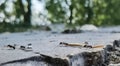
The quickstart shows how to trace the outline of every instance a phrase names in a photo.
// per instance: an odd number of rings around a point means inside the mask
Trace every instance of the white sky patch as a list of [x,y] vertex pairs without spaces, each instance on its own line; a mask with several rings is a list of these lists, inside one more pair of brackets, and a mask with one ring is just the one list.
[[3,22],[3,18],[5,18],[5,15],[2,13],[0,13],[0,22]]
[[0,0],[0,6],[3,2],[4,4],[4,0]]
[[44,1],[32,0],[32,25],[47,25],[51,23],[43,16],[40,16],[41,13],[45,15],[46,14],[45,9],[45,2]]
[[7,6],[6,4],[6,10],[5,8],[6,12],[12,12],[13,10],[13,4],[12,0],[10,0],[6,2]]
[[44,3],[37,0],[32,0],[32,11],[36,13],[42,12],[44,9]]

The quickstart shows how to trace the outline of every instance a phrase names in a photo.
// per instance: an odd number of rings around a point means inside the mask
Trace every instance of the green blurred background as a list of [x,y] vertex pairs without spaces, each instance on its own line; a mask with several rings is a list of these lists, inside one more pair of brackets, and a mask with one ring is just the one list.
[[[39,4],[43,3],[45,5],[43,6],[36,6],[39,7],[43,7],[43,11],[45,12],[39,12],[39,14],[35,15],[38,17],[44,17],[39,19],[42,21],[40,22],[44,22],[46,21],[45,20],[52,24],[56,24],[62,23],[66,25],[73,26],[80,26],[86,24],[92,24],[98,26],[108,26],[119,25],[120,23],[120,0],[37,0],[37,2],[41,2]],[[41,25],[33,25],[34,21],[31,21],[34,19],[35,21],[35,17],[32,20],[32,18],[34,14],[34,9],[32,9],[33,3],[32,5],[33,0],[0,0],[0,32],[11,31],[9,32],[24,31],[29,28],[34,28],[39,26]],[[9,2],[10,1],[12,5],[12,10],[9,10],[8,6]]]

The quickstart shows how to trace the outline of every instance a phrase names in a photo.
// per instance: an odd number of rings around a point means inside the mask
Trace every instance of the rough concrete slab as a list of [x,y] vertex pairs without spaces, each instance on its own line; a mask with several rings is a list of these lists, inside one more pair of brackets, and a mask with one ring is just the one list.
[[[71,62],[70,60],[74,61],[76,63],[72,63],[73,65],[71,66],[75,66],[76,65],[74,64],[78,64],[78,66],[82,66],[83,65],[79,65],[82,63],[84,63],[84,61],[80,63],[78,61],[80,61],[84,58],[80,57],[81,58],[77,60],[77,61],[72,59],[76,58],[76,55],[78,55],[84,52],[98,52],[104,50],[100,48],[91,49],[87,48],[75,47],[70,47],[60,46],[59,44],[60,42],[77,43],[84,43],[86,41],[91,45],[103,45],[112,44],[113,40],[118,39],[120,38],[120,33],[104,33],[94,32],[96,33],[90,32],[85,33],[69,34],[53,34],[50,32],[39,31],[35,31],[31,32],[17,33],[5,33],[0,35],[0,59],[4,59],[0,61],[0,63],[5,63],[3,62],[11,61],[19,59],[27,58],[29,57],[39,55],[34,53],[38,53],[42,54],[55,58],[68,59],[69,63]],[[19,47],[19,46],[24,45],[22,46],[27,46],[27,44],[28,44],[31,43],[32,45],[32,49],[33,51],[28,52],[20,50]],[[14,45],[12,44],[17,44],[17,46],[18,48],[14,50],[6,50],[4,46],[9,44]],[[73,55],[74,57],[75,58],[71,58],[71,59],[67,57],[69,55]]]

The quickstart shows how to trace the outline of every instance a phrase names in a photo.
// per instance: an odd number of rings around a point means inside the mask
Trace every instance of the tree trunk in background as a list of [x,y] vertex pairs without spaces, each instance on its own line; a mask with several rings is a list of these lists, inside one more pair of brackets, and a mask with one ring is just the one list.
[[86,19],[86,23],[90,23],[93,17],[93,11],[91,7],[86,7],[87,11],[87,15],[88,17]]
[[26,27],[30,27],[31,25],[31,0],[26,0],[28,4],[27,8],[27,12],[25,12],[24,17],[24,24]]
[[24,3],[23,5],[22,0],[18,0],[19,5],[21,13],[24,14],[25,14]]
[[92,0],[85,0],[89,3],[85,3],[87,4],[86,11],[87,16],[86,21],[86,23],[90,24],[93,17],[93,11],[92,7],[93,3],[92,5]]
[[70,20],[69,24],[72,24],[73,16],[73,6],[72,3],[69,7],[70,13],[69,22]]
[[68,0],[65,0],[65,3],[68,5],[70,13],[69,20],[69,25],[73,24],[72,23],[73,17],[73,6],[74,8],[72,0],[70,0],[71,2],[71,4],[68,3]]

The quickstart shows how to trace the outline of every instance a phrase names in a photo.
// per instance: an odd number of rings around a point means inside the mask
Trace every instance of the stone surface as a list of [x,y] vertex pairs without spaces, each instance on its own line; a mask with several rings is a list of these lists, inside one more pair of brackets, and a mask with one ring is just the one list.
[[[32,32],[14,33],[5,33],[0,35],[0,60],[0,64],[12,61],[19,60],[23,59],[24,61],[24,58],[29,58],[35,56],[40,56],[42,58],[44,57],[44,59],[47,57],[43,56],[39,55],[42,54],[50,57],[49,61],[51,62],[47,61],[43,62],[43,60],[39,62],[33,62],[28,60],[26,63],[19,64],[19,61],[16,65],[16,63],[12,63],[11,66],[28,66],[26,65],[31,64],[31,66],[39,66],[40,63],[43,66],[66,66],[66,65],[63,64],[65,63],[69,62],[68,63],[69,66],[98,66],[103,64],[104,66],[105,58],[104,52],[102,48],[87,48],[77,47],[63,46],[59,45],[60,42],[77,43],[81,43],[81,44],[87,41],[89,45],[95,46],[96,45],[105,45],[112,44],[113,40],[118,39],[120,38],[120,33],[110,33],[90,32],[83,33],[71,34],[52,34],[51,32],[39,31],[32,31]],[[32,45],[32,51],[27,51],[19,49],[20,46],[25,46],[26,48],[29,43],[33,44]],[[15,44],[17,45],[15,50],[7,50],[10,48],[4,47],[9,44],[13,45]],[[64,63],[62,64],[64,65],[59,65],[59,63],[61,64]],[[48,60],[48,58],[46,59]],[[61,61],[59,62],[57,61]],[[9,66],[9,64],[7,65]],[[87,62],[89,63],[86,63]],[[23,64],[25,65],[22,65]]]

